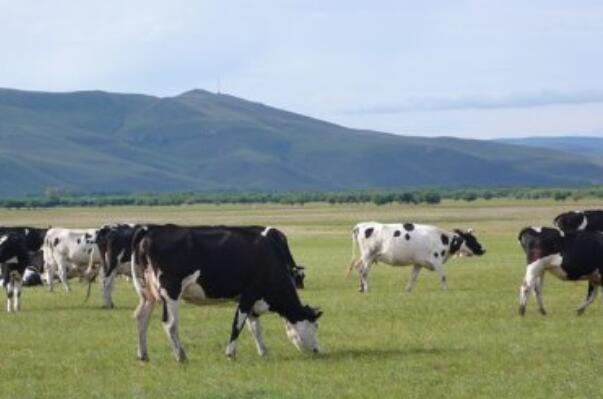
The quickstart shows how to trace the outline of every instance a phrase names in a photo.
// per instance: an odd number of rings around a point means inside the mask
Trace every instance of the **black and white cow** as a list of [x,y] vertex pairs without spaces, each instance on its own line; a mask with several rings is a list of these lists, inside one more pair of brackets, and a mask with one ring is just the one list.
[[96,229],[76,229],[52,228],[47,231],[44,241],[43,250],[44,262],[47,275],[47,281],[49,286],[49,290],[53,291],[54,273],[58,270],[59,277],[64,286],[66,291],[70,291],[68,280],[69,275],[78,275],[83,276],[86,269],[92,263],[100,263],[100,258],[98,254],[98,248],[93,239],[96,233]]
[[[530,226],[522,229],[518,236],[518,240],[526,256],[526,266],[543,257],[558,253],[558,249],[565,233],[555,228]],[[598,286],[597,279],[589,279],[587,293],[586,297],[582,304],[577,308],[578,315],[582,315],[588,306],[594,302],[597,296]],[[543,293],[544,274],[535,280],[534,293],[538,304],[539,312],[544,315],[548,314],[544,306],[542,291]]]
[[41,250],[44,240],[44,238],[48,229],[44,229],[31,227],[16,227],[0,227],[0,235],[9,233],[13,233],[20,234],[24,238],[26,247],[29,252],[33,253]]
[[[133,224],[119,223],[117,224],[107,224],[102,226],[97,230],[93,239],[97,246],[99,252],[101,281],[104,307],[110,309],[114,307],[112,295],[115,277],[119,275],[131,276],[131,262],[132,240],[137,225]],[[92,260],[86,273],[86,276],[90,283],[97,272],[94,266],[96,265]]]
[[[118,223],[120,224],[105,224],[98,229],[94,238],[99,250],[104,307],[113,309],[112,293],[115,276],[119,274],[131,276],[131,260],[132,238],[135,231],[138,226],[134,224]],[[264,226],[239,226],[238,229],[245,229],[258,234],[263,234],[274,241],[278,254],[289,270],[293,281],[297,288],[304,288],[304,266],[297,265],[290,251],[286,235],[278,229]],[[86,273],[90,280],[97,272],[90,267]],[[196,226],[200,228],[212,227],[212,229],[229,228],[225,226]]]
[[[30,260],[29,252],[25,238],[22,234],[12,232],[6,233],[0,235],[0,263],[2,282],[7,294],[7,310],[9,313],[18,311],[20,307],[20,299],[22,287],[22,279],[26,268]],[[17,262],[9,261],[13,259]]]
[[565,232],[580,231],[603,231],[603,210],[586,210],[584,211],[572,211],[563,213],[557,216],[554,220],[554,224],[561,230]]
[[[529,294],[534,290],[538,299],[541,294],[536,291],[536,286],[547,270],[560,279],[572,281],[581,280],[588,280],[592,285],[597,286],[601,285],[601,277],[603,269],[603,233],[598,232],[579,231],[572,233],[561,234],[557,237],[552,237],[547,245],[551,253],[546,254],[530,263],[526,269],[526,274],[520,289],[520,302],[519,311],[521,315],[525,314]],[[588,303],[584,303],[578,310],[583,312]],[[544,308],[539,298],[539,304],[542,313]],[[591,300],[587,297],[587,302],[593,302]]]
[[236,356],[236,340],[246,321],[254,337],[259,355],[266,353],[258,317],[268,311],[276,312],[285,319],[287,335],[299,350],[318,352],[317,321],[322,312],[301,303],[294,285],[273,240],[246,228],[228,227],[183,227],[167,225],[162,226],[143,226],[137,229],[133,241],[132,275],[135,287],[140,299],[140,303],[135,313],[138,327],[138,359],[148,361],[146,336],[149,318],[156,302],[161,302],[163,307],[162,322],[178,361],[186,361],[186,356],[178,336],[179,310],[179,298],[201,305],[218,300],[237,300],[238,304],[226,353],[230,359]]
[[385,224],[374,222],[356,224],[353,230],[353,258],[355,257],[354,250],[357,245],[361,256],[357,259],[353,259],[348,270],[348,275],[355,266],[360,271],[360,292],[366,293],[368,289],[368,276],[371,266],[378,261],[394,266],[413,266],[410,279],[406,287],[406,291],[411,291],[422,268],[438,272],[442,288],[446,289],[447,285],[444,269],[444,264],[451,256],[456,254],[465,256],[482,255],[486,252],[469,229],[465,232],[455,229],[452,233],[434,226],[410,223],[398,224]]

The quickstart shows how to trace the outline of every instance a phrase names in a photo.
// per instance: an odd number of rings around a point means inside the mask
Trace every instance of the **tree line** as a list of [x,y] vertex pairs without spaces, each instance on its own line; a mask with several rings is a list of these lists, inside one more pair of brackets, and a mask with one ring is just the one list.
[[330,192],[227,192],[152,194],[97,194],[91,195],[70,193],[53,188],[47,189],[44,195],[30,196],[19,198],[0,198],[0,207],[7,208],[90,207],[119,206],[152,206],[210,204],[303,204],[317,202],[336,204],[367,203],[382,205],[395,203],[408,204],[437,204],[444,200],[465,201],[469,202],[481,199],[488,200],[498,198],[531,199],[552,199],[563,202],[568,199],[577,200],[584,198],[603,198],[603,186],[596,187],[564,189],[558,188],[478,188],[455,189],[443,188],[392,190],[373,190]]

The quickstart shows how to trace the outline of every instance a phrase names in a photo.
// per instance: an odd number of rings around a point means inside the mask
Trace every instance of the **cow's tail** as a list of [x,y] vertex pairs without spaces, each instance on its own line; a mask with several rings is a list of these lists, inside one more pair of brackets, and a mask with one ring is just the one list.
[[352,270],[357,264],[358,262],[356,258],[356,248],[358,245],[358,237],[359,229],[357,225],[353,230],[352,233],[352,255],[351,262],[349,266],[346,275],[346,279],[350,274]]

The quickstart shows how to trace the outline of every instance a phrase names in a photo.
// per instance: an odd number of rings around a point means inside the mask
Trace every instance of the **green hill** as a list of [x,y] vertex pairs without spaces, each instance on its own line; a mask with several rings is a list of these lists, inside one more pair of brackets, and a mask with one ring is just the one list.
[[603,183],[603,167],[595,161],[567,153],[488,141],[400,136],[377,132],[351,129],[226,95],[194,90],[170,98],[101,92],[47,93],[0,89],[0,196],[41,193],[49,186],[83,193],[200,191],[229,190],[326,190],[400,187],[405,186],[459,186],[582,185]]
[[603,137],[575,136],[560,136],[558,137],[534,137],[497,139],[498,142],[541,148],[551,149],[557,151],[561,151],[582,156],[603,158]]

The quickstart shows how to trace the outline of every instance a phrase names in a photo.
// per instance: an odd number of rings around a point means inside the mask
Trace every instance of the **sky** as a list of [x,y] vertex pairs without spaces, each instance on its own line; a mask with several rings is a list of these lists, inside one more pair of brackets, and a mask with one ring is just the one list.
[[0,0],[0,87],[46,91],[98,90],[171,96],[196,88],[222,92],[348,126],[407,135],[484,138],[556,135],[603,136],[603,1],[498,1],[315,1],[259,0],[255,1],[107,0],[100,2],[84,1]]

